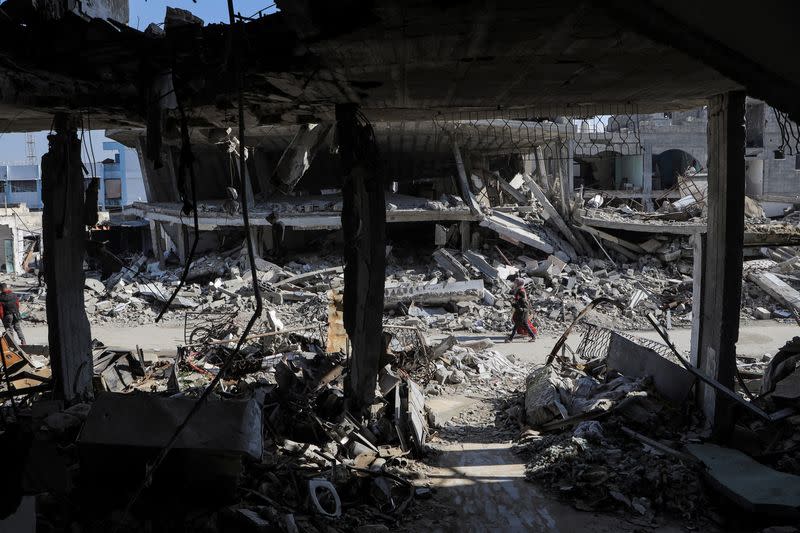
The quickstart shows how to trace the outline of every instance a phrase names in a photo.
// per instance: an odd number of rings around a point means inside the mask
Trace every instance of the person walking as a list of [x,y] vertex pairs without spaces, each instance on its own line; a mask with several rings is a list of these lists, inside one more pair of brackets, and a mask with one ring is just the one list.
[[21,346],[26,344],[25,338],[21,326],[21,315],[19,305],[19,298],[10,288],[5,282],[0,285],[0,318],[2,318],[3,325],[10,338],[12,338],[12,328],[16,333]]
[[514,309],[512,316],[513,326],[511,331],[505,342],[512,342],[516,333],[527,334],[530,338],[530,342],[536,341],[537,330],[530,317],[530,306],[527,293],[522,278],[517,278],[514,283],[514,288],[512,292],[513,298],[512,306]]

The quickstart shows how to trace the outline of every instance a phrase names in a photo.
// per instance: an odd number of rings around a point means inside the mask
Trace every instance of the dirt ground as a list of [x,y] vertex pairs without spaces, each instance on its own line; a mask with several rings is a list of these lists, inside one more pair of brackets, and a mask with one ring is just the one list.
[[[123,348],[132,348],[138,345],[145,350],[158,350],[162,356],[174,355],[177,344],[184,344],[183,326],[174,324],[164,326],[152,324],[125,328],[114,325],[92,326],[92,336],[108,345]],[[756,321],[741,325],[737,351],[739,355],[756,357],[767,353],[774,354],[784,343],[800,333],[800,329],[795,324],[782,324],[771,321]],[[528,343],[520,339],[510,344],[504,343],[501,335],[488,335],[497,344],[495,349],[504,354],[515,354],[523,360],[532,363],[539,363],[543,362],[561,332],[545,332],[536,343]],[[25,334],[29,343],[36,344],[47,344],[47,327],[43,325],[30,326],[23,324]],[[690,346],[691,329],[675,329],[670,332],[671,338],[679,349],[688,351]],[[632,334],[649,339],[661,340],[654,331],[633,331]],[[456,336],[462,339],[484,338],[488,336],[477,334],[460,335]],[[444,334],[433,334],[428,336],[433,340],[444,338]]]

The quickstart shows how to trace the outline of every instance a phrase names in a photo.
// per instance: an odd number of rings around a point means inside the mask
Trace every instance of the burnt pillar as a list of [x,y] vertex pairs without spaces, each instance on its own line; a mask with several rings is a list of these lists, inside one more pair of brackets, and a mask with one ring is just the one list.
[[77,134],[76,116],[60,113],[54,117],[54,133],[48,136],[49,150],[42,158],[42,197],[43,201],[42,224],[43,245],[48,254],[43,266],[47,285],[46,308],[50,354],[55,396],[71,404],[92,396],[92,367],[90,326],[86,315],[84,303],[84,289],[85,277],[83,267],[86,243],[86,226],[88,214],[93,211],[96,220],[96,195],[94,206],[86,205],[84,181],[81,158],[81,144]]
[[[703,299],[695,305],[701,314],[695,328],[699,328],[695,335],[693,359],[704,373],[733,391],[736,368],[736,344],[738,339],[742,281],[745,181],[745,131],[744,127],[745,95],[741,90],[716,96],[709,100],[708,145],[709,151],[708,174],[708,210],[707,233],[705,240],[697,235],[695,261],[701,260],[700,270],[695,266],[696,273],[701,272],[701,283],[695,285],[694,297]],[[713,437],[723,441],[733,427],[732,401],[707,384],[699,384],[699,403],[711,426]]]
[[352,413],[363,413],[373,402],[382,347],[382,328],[385,274],[385,236],[386,210],[383,178],[378,168],[378,155],[371,126],[360,119],[355,104],[336,105],[337,136],[342,178],[343,204],[341,219],[344,238],[344,271],[343,322],[352,346],[349,382],[346,391]]

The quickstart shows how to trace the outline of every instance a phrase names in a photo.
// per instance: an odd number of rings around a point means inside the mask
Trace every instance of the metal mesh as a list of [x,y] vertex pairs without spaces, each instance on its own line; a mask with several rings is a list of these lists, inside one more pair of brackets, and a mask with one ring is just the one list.
[[[539,157],[551,160],[570,160],[575,157],[595,157],[607,152],[616,152],[623,155],[637,155],[643,153],[639,131],[637,107],[628,105],[610,106],[583,105],[572,107],[532,108],[483,112],[463,112],[450,115],[440,115],[434,118],[434,123],[441,134],[460,145],[485,154],[519,154],[522,159],[532,160]],[[572,153],[568,147],[568,140],[574,140]]]
[[641,338],[624,331],[617,331],[590,323],[584,324],[585,330],[575,354],[587,361],[599,358],[607,357],[612,331],[625,338],[641,346],[651,349],[663,357],[670,360],[676,360],[672,351],[668,346],[657,341]]
[[200,312],[188,311],[185,313],[184,326],[184,341],[188,346],[197,343],[202,343],[208,340],[214,340],[223,338],[233,327],[237,312],[222,312],[206,311]]
[[781,142],[777,151],[789,155],[800,155],[800,126],[790,120],[788,114],[773,108],[773,112],[778,126],[781,138]]

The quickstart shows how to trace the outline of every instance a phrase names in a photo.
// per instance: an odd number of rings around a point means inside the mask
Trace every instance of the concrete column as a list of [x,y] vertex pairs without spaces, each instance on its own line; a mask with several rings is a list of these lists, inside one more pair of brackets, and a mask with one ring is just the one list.
[[470,248],[471,244],[471,221],[460,221],[460,248],[462,252],[466,251]]
[[139,157],[145,191],[148,202],[178,202],[180,197],[178,192],[172,157],[172,152],[169,146],[162,146],[162,165],[158,168],[146,157],[146,144],[144,136],[138,137],[137,152]]
[[699,352],[700,337],[702,337],[703,313],[703,277],[705,261],[704,255],[706,247],[706,234],[702,233],[697,233],[691,236],[693,248],[693,276],[692,309],[692,324],[690,354],[690,362],[697,368],[700,357]]
[[566,148],[567,156],[565,177],[566,179],[566,183],[568,208],[574,193],[575,188],[574,183],[574,161],[575,141],[571,139],[566,141]]
[[645,144],[643,147],[642,164],[642,182],[643,204],[646,211],[651,212],[654,210],[653,202],[650,196],[653,189],[652,174],[653,176],[652,161],[653,152],[651,144]]
[[384,179],[377,167],[377,150],[369,133],[370,128],[359,121],[356,104],[341,104],[336,106],[337,134],[342,180],[343,203],[341,219],[344,238],[344,325],[352,344],[350,375],[346,390],[350,411],[357,416],[365,413],[373,402],[380,359],[383,348],[382,324],[385,276],[385,231],[386,217]]
[[150,221],[151,244],[155,258],[158,260],[160,268],[165,268],[165,254],[166,250],[162,234],[161,223],[156,221]]
[[263,258],[264,247],[262,237],[263,230],[263,226],[251,226],[250,232],[254,247],[254,251],[257,256]]
[[469,179],[466,172],[460,149],[457,143],[454,140],[452,148],[457,171],[457,183],[463,200],[470,210],[473,215],[481,215],[481,210],[469,187]]
[[557,142],[555,150],[554,173],[556,182],[551,193],[551,199],[553,199],[556,194],[558,197],[558,202],[553,200],[554,205],[557,205],[559,211],[563,214],[566,210],[565,192],[566,188],[562,160],[563,151],[561,142]]
[[99,206],[101,210],[105,211],[106,209],[105,200],[106,202],[105,183],[105,177],[101,176],[99,180],[100,187],[99,192]]
[[[738,339],[742,278],[745,180],[745,132],[744,128],[745,92],[737,91],[715,96],[709,100],[708,144],[709,156],[707,246],[702,256],[701,311],[697,362],[699,369],[733,390],[736,368],[736,343]],[[732,407],[730,400],[708,385],[699,385],[699,402],[711,426],[714,438],[724,438],[732,428]]]
[[178,229],[178,237],[177,241],[178,253],[181,263],[185,263],[188,258],[188,254],[190,249],[190,237],[188,227],[185,225],[181,224]]
[[48,326],[48,336],[55,396],[70,403],[92,397],[92,375],[91,332],[84,305],[84,288],[85,278],[83,269],[86,241],[86,228],[84,218],[84,184],[81,159],[81,144],[77,134],[76,116],[59,113],[54,118],[54,134],[48,136],[49,150],[42,158],[43,209],[42,218],[42,234],[47,256],[44,267],[47,286],[46,307]]

